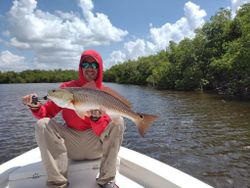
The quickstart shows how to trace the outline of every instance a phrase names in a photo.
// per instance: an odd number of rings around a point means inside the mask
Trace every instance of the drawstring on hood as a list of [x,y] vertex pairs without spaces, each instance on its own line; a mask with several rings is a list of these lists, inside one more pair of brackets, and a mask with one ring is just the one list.
[[79,76],[78,82],[79,86],[82,86],[86,84],[87,82],[84,77],[83,75],[82,66],[81,68],[81,63],[86,57],[90,57],[94,58],[99,65],[97,79],[95,81],[97,88],[101,89],[102,87],[103,71],[103,61],[99,53],[93,50],[87,50],[83,52],[80,59],[79,66],[78,74]]

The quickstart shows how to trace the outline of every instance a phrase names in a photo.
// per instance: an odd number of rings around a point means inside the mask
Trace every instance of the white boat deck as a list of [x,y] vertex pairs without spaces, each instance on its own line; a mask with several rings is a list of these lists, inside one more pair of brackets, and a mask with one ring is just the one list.
[[[212,187],[193,177],[165,164],[146,156],[131,150],[122,147],[119,153],[120,160],[121,162],[119,172],[116,177],[116,182],[120,188],[164,188],[181,188],[179,187],[188,188],[210,188]],[[0,187],[3,188],[42,188],[46,187],[47,176],[41,162],[40,153],[37,147],[32,150],[9,161],[0,166]],[[96,183],[95,179],[99,170],[99,160],[95,160],[93,161],[86,161],[76,162],[72,161],[70,162],[68,178],[70,183],[69,188],[100,188]]]

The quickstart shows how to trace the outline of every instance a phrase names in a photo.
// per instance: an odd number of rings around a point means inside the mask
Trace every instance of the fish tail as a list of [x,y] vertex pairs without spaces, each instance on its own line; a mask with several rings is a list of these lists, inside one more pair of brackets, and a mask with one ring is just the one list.
[[145,114],[140,113],[139,116],[141,117],[135,121],[136,124],[138,128],[138,130],[141,136],[144,137],[145,134],[151,125],[151,124],[159,117],[155,115]]

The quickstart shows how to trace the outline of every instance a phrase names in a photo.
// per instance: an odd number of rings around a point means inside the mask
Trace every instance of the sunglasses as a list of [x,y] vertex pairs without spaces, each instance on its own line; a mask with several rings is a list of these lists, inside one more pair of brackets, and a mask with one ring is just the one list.
[[81,67],[85,69],[90,68],[90,67],[94,69],[98,69],[99,68],[99,64],[96,62],[82,62],[81,65]]

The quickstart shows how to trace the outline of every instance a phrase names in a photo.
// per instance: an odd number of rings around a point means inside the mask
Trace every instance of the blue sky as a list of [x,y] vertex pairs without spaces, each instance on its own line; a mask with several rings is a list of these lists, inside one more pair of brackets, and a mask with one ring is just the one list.
[[87,49],[94,49],[100,52],[103,58],[105,67],[108,68],[113,65],[131,59],[136,59],[139,57],[154,54],[167,47],[170,40],[178,42],[185,37],[194,38],[194,30],[202,25],[221,8],[227,8],[231,9],[233,16],[240,5],[250,2],[250,0],[194,0],[190,1],[180,0],[177,1],[171,0],[63,0],[0,0],[0,71],[6,71],[12,70],[19,71],[30,69],[77,69],[81,52]]

